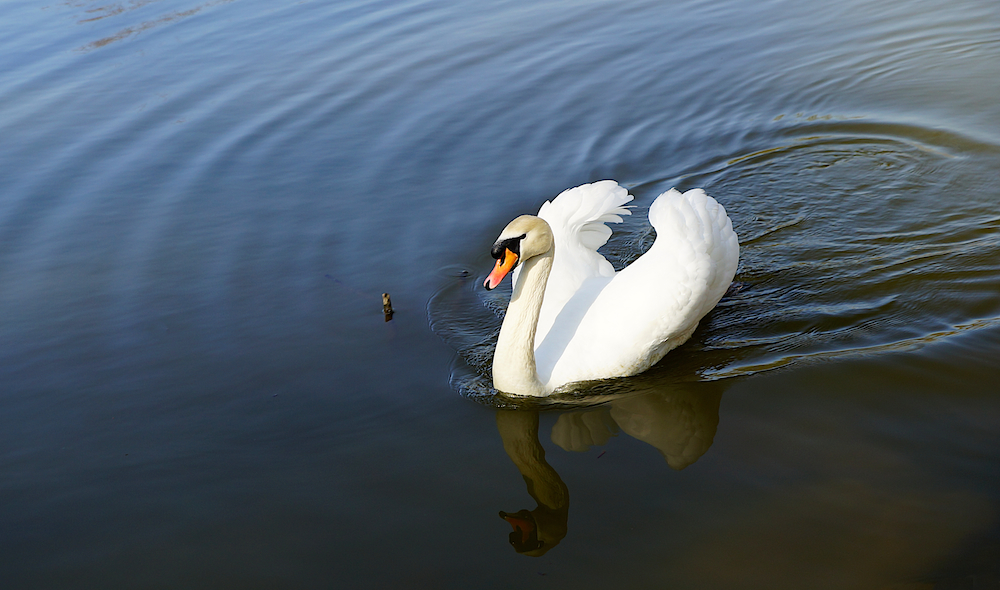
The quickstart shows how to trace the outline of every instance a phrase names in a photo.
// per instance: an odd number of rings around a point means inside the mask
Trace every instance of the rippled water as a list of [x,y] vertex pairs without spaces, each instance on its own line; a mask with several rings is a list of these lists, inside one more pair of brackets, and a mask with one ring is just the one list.
[[[706,187],[726,203],[742,243],[742,262],[736,284],[679,360],[675,353],[668,363],[679,374],[694,373],[705,379],[730,378],[801,362],[913,349],[966,331],[996,327],[999,323],[997,288],[1000,284],[1000,214],[995,203],[996,176],[990,162],[1000,161],[1000,148],[906,126],[839,121],[796,125],[772,136],[773,147],[702,163],[666,181],[646,182],[631,190],[656,196],[665,186]],[[485,292],[461,270],[459,280],[432,300],[431,315],[440,334],[459,349],[478,374],[458,378],[458,387],[503,405],[488,384],[492,349],[507,296]],[[630,219],[607,248],[619,267],[637,257],[650,245],[654,235],[642,215]],[[457,285],[479,297],[462,296]]]
[[[388,587],[955,588],[1000,585],[1000,396],[1000,100],[1000,7],[989,1],[707,2],[296,2],[156,0],[7,4],[0,7],[0,571],[7,587]],[[726,206],[742,243],[734,288],[686,344],[644,375],[596,385],[574,396],[527,407],[493,394],[487,370],[506,295],[481,290],[491,244],[506,222],[574,184],[615,178],[635,194],[635,214],[618,227],[605,253],[619,267],[638,256],[653,239],[644,210],[663,189],[702,186]],[[524,538],[496,515],[520,511],[536,528]],[[383,321],[382,292],[390,292],[397,314]]]

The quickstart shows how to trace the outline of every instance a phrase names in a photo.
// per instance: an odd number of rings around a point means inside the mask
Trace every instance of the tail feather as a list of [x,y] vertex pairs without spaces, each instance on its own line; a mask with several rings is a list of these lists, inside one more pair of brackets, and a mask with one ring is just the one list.
[[710,294],[705,300],[708,312],[726,291],[735,273],[738,260],[739,246],[737,237],[724,207],[701,189],[692,189],[683,193],[671,188],[655,200],[649,211],[649,219],[657,233],[657,241],[662,239],[667,243],[674,242],[691,246],[709,257],[712,263],[704,268],[709,271],[705,279],[706,290]]

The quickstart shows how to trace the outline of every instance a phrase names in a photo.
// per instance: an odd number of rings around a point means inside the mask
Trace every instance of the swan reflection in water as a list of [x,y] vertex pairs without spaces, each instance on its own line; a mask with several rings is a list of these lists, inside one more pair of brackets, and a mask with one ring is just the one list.
[[[567,412],[560,415],[552,429],[551,441],[564,450],[583,452],[594,446],[603,446],[613,436],[621,432],[655,447],[673,469],[680,470],[696,462],[711,446],[717,429],[723,385],[719,381],[675,384],[667,386],[640,377],[626,380],[639,391],[614,397],[599,408]],[[531,556],[542,556],[566,536],[568,528],[569,490],[559,475],[545,460],[545,452],[538,438],[539,410],[497,410],[497,425],[505,450],[525,480],[528,492],[537,504],[534,510],[523,509],[514,513],[500,511],[500,516],[511,525],[510,543],[518,553]]]
[[566,534],[569,503],[568,488],[557,473],[545,460],[545,452],[538,439],[539,413],[535,411],[499,410],[496,417],[498,430],[501,436],[505,450],[524,478],[528,492],[538,505],[534,510],[523,509],[515,513],[500,512],[500,517],[505,519],[514,528],[509,537],[511,544],[518,553],[533,556],[541,556],[561,541]]

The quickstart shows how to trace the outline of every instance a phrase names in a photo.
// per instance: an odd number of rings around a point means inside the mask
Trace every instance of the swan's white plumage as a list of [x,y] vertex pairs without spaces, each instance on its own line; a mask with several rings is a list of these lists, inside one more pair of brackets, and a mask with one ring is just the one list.
[[[538,216],[549,224],[555,241],[555,259],[545,291],[545,296],[539,317],[536,345],[549,332],[558,313],[571,298],[577,295],[582,285],[596,277],[612,277],[616,274],[610,262],[596,250],[606,244],[612,233],[606,222],[622,223],[622,215],[630,215],[631,211],[623,206],[634,198],[614,181],[606,180],[565,190],[552,201],[546,201],[539,210]],[[512,279],[516,284],[522,268],[520,264],[514,271]]]
[[[618,273],[597,250],[606,243],[612,232],[605,223],[619,221],[631,212],[623,206],[633,198],[614,181],[603,181],[566,190],[554,200],[543,204],[537,216],[548,222],[556,247],[538,316],[534,345],[537,374],[543,396],[568,383],[636,374],[645,370],[690,337],[700,321],[721,299],[735,275],[739,254],[739,242],[723,207],[699,188],[682,193],[672,189],[660,195],[649,208],[649,220],[658,235],[651,249]],[[512,277],[516,284],[525,279],[519,265]]]

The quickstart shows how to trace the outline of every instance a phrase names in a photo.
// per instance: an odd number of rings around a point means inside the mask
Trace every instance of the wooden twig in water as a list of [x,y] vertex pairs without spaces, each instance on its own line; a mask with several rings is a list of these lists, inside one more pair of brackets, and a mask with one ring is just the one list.
[[390,297],[388,293],[382,293],[383,310],[386,322],[391,320],[394,313],[391,303]]

